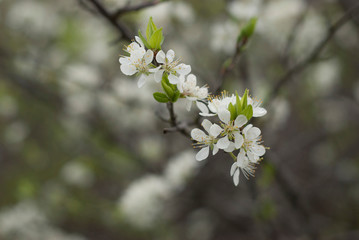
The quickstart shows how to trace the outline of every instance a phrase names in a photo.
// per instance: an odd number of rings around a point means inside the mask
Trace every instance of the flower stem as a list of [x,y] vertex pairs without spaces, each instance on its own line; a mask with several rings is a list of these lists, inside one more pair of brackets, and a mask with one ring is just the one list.
[[229,152],[230,156],[232,157],[234,161],[237,161],[237,157],[231,152]]

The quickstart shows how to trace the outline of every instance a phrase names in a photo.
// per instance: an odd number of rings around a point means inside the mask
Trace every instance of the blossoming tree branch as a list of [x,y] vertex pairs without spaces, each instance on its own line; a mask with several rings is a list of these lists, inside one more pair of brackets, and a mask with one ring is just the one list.
[[[161,85],[163,92],[156,92],[152,94],[156,101],[167,104],[170,112],[170,121],[174,127],[176,123],[172,105],[180,99],[186,100],[186,109],[190,112],[192,105],[196,105],[200,111],[199,115],[205,118],[201,125],[203,129],[197,128],[192,129],[190,135],[194,143],[194,147],[200,149],[196,155],[196,160],[201,161],[207,159],[211,151],[214,156],[221,150],[229,154],[234,161],[229,171],[235,185],[238,185],[241,171],[247,179],[254,174],[256,166],[261,160],[267,149],[262,144],[261,130],[250,123],[251,118],[264,116],[267,112],[261,105],[260,101],[250,97],[247,88],[241,97],[236,90],[234,95],[224,90],[220,96],[209,95],[207,86],[197,86],[197,76],[191,73],[191,66],[180,62],[172,48],[166,52],[162,50],[162,44],[164,40],[162,28],[157,28],[151,17],[146,30],[145,36],[139,31],[133,42],[125,48],[126,55],[119,58],[120,66],[122,73],[128,76],[137,75],[138,79],[137,85],[140,89],[149,81],[153,81]],[[241,47],[243,49],[255,30],[256,19],[251,19],[247,25],[243,28],[238,38],[238,42],[242,43]],[[206,118],[211,118],[211,121]]]

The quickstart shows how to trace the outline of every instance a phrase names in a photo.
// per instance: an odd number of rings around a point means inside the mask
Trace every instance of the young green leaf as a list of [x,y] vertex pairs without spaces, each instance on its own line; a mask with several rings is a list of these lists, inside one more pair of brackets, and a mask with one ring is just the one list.
[[241,102],[238,95],[238,93],[236,90],[235,94],[236,92],[236,105],[235,103],[236,111],[237,115],[239,115],[242,110],[242,107]]
[[140,30],[138,32],[140,38],[144,44],[146,48],[150,49],[150,47],[147,41],[143,36]]
[[148,42],[151,48],[152,49],[156,50],[160,50],[161,49],[161,45],[164,39],[162,31],[162,28],[160,28],[153,32],[153,33]]
[[231,102],[228,107],[229,112],[230,110],[231,120],[234,120],[237,116],[236,109],[235,107]]
[[164,103],[166,103],[170,101],[170,100],[166,95],[166,94],[158,92],[155,92],[153,95],[154,99],[159,102]]
[[248,105],[243,111],[242,114],[245,115],[248,121],[252,118],[253,114],[253,109],[252,105]]
[[152,17],[150,17],[149,21],[147,26],[146,33],[147,40],[149,40],[154,32],[158,29],[157,28],[154,23]]
[[241,110],[244,110],[247,106],[248,93],[248,89],[246,89],[244,94],[241,99]]
[[162,87],[166,94],[167,94],[168,98],[172,100],[174,97],[174,92],[173,90],[167,82],[166,84],[166,80],[168,81],[167,77],[164,73],[161,83]]
[[177,101],[180,96],[181,93],[177,90],[174,92],[174,98],[173,96],[172,101],[173,103]]

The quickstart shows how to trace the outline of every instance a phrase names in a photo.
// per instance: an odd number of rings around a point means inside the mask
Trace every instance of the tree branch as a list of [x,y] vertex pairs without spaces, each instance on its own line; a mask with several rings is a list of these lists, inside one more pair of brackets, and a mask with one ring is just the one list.
[[292,79],[292,77],[301,72],[309,66],[309,64],[313,62],[318,56],[327,44],[341,27],[355,16],[354,14],[359,10],[359,3],[352,8],[352,9],[348,11],[336,22],[328,29],[327,34],[304,60],[298,63],[293,67],[283,76],[279,79],[267,97],[266,102],[270,101],[279,91],[280,89]]
[[124,14],[131,12],[142,10],[142,9],[157,5],[158,4],[162,2],[168,1],[166,0],[153,0],[155,1],[150,1],[146,2],[133,6],[126,6],[119,9],[115,11],[112,15],[113,18],[116,19],[123,15]]

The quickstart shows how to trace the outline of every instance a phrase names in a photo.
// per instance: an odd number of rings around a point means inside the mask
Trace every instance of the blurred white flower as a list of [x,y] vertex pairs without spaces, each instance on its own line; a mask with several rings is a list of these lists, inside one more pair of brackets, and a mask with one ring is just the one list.
[[142,137],[139,144],[139,150],[141,155],[146,159],[152,162],[156,162],[160,160],[163,152],[164,152],[164,148],[165,144],[162,140],[164,139],[156,137],[152,136],[146,137]]
[[6,209],[0,212],[0,239],[23,240],[23,239],[30,240],[47,240],[51,239],[62,240],[85,240],[85,238],[77,235],[69,234],[62,232],[60,229],[56,228],[49,223],[44,214],[34,203],[28,201],[26,202],[21,202],[11,208]]
[[64,165],[61,171],[61,175],[65,182],[72,185],[84,188],[84,187],[88,187],[92,184],[94,180],[94,176],[90,169],[83,164],[79,162],[74,161],[70,161]]
[[229,21],[221,22],[217,22],[213,24],[211,29],[210,46],[211,47],[213,51],[222,52],[226,53],[227,54],[233,54],[235,50],[237,38],[239,31],[239,26],[235,23],[233,21],[227,20]]
[[128,187],[119,201],[119,207],[127,221],[140,228],[150,228],[156,224],[163,216],[163,212],[165,205],[165,201],[168,200],[171,194],[171,188],[166,179],[155,175],[147,175],[138,180],[137,180]]
[[253,17],[254,17],[258,16],[260,4],[261,4],[261,0],[240,0],[242,1],[236,0],[238,1],[233,1],[229,3],[227,8],[231,15],[240,20],[247,20]]
[[186,183],[196,172],[199,166],[193,159],[195,154],[192,150],[190,150],[181,153],[173,158],[174,159],[170,159],[165,169],[164,174],[164,175],[166,179],[172,187],[176,189],[180,189],[184,187]]
[[81,63],[75,63],[68,66],[66,66],[63,81],[65,82],[64,85],[66,87],[65,91],[71,90],[71,89],[70,85],[75,84],[79,85],[80,87],[95,88],[100,84],[100,78],[99,73],[97,69],[87,64]]
[[341,68],[340,63],[341,62],[336,59],[330,59],[332,60],[318,62],[314,67],[313,74],[310,78],[310,81],[313,82],[315,89],[319,96],[320,95],[327,95],[332,93],[332,92],[340,81]]

